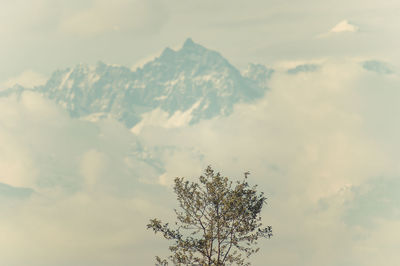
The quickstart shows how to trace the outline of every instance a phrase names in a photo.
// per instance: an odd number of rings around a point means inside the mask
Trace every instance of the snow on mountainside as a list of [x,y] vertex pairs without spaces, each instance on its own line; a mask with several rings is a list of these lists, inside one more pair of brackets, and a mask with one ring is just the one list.
[[266,66],[259,64],[254,64],[250,63],[247,68],[243,73],[243,76],[248,78],[256,82],[258,86],[262,88],[266,88],[268,80],[269,80],[274,72],[274,71],[275,70],[266,68]]
[[[188,38],[181,49],[177,51],[166,48],[158,58],[133,71],[128,68],[100,63],[93,67],[81,64],[69,69],[59,70],[53,73],[46,84],[32,89],[41,93],[47,97],[54,100],[68,110],[73,117],[84,117],[88,119],[97,119],[107,116],[111,116],[123,122],[127,127],[131,128],[139,122],[144,114],[158,108],[165,112],[171,117],[181,114],[189,114],[189,123],[195,123],[202,119],[207,119],[219,115],[227,115],[232,112],[234,104],[241,101],[250,101],[262,97],[267,89],[266,84],[273,71],[261,65],[252,65],[242,74],[223,57],[217,52],[207,49]],[[12,92],[21,92],[27,89],[16,87],[0,93],[4,96]]]

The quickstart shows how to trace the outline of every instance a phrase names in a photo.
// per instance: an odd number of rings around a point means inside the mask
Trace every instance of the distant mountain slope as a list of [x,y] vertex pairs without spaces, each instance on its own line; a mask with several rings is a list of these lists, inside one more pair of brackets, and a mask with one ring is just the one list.
[[14,187],[7,184],[1,183],[0,184],[0,198],[5,198],[3,197],[12,198],[16,198],[20,199],[27,198],[33,194],[34,192],[33,190],[28,188],[24,188]]
[[394,73],[394,71],[390,65],[382,61],[376,60],[367,60],[362,63],[362,66],[365,70],[374,72],[378,74],[383,74],[385,75]]
[[[81,64],[69,69],[59,70],[53,73],[45,85],[33,89],[54,100],[68,110],[73,117],[85,117],[89,119],[96,119],[106,116],[111,116],[121,121],[130,128],[137,124],[141,119],[141,115],[154,109],[159,108],[171,115],[178,111],[191,111],[190,123],[194,123],[202,119],[206,119],[219,115],[227,115],[231,113],[236,102],[249,101],[262,97],[267,89],[266,82],[273,72],[261,65],[250,65],[249,69],[242,75],[239,71],[217,52],[207,49],[188,38],[182,48],[177,52],[167,47],[158,58],[133,71],[128,68],[100,63],[93,67]],[[1,95],[6,95],[13,91],[18,92],[25,91],[20,86],[7,91],[3,91]]]

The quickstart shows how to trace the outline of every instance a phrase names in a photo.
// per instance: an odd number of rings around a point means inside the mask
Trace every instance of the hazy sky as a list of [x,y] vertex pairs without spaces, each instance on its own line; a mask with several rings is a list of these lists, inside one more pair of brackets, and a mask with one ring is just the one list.
[[[93,64],[100,60],[113,64],[133,66],[158,54],[167,46],[174,47],[180,46],[186,38],[191,37],[196,41],[208,47],[219,51],[235,65],[241,67],[250,62],[261,63],[271,65],[278,61],[333,57],[379,57],[397,62],[400,54],[396,49],[400,44],[398,16],[400,5],[397,0],[340,0],[328,3],[316,0],[296,1],[284,1],[256,0],[250,1],[228,0],[167,0],[117,0],[113,1],[99,0],[60,1],[56,0],[2,0],[0,12],[0,32],[2,39],[0,46],[0,59],[3,63],[0,72],[0,82],[3,83],[24,73],[33,79],[34,75],[31,71],[37,72],[36,79],[47,78],[54,69],[75,65],[79,62]],[[329,33],[336,25],[345,20],[355,27],[343,27],[338,31]]]
[[[171,128],[166,114],[159,110],[146,115],[140,131],[133,134],[119,122],[109,119],[95,123],[71,118],[61,107],[35,93],[25,93],[20,97],[0,97],[0,183],[33,189],[37,192],[28,198],[0,199],[0,266],[102,266],[153,265],[153,256],[167,253],[168,244],[144,229],[148,219],[155,216],[172,219],[175,196],[169,186],[175,176],[198,176],[209,163],[228,176],[238,176],[250,169],[250,180],[266,193],[269,203],[263,212],[264,224],[273,226],[274,238],[261,242],[261,251],[252,261],[254,265],[295,266],[398,266],[400,241],[400,104],[399,50],[400,44],[400,2],[396,0],[279,1],[197,0],[78,0],[0,0],[0,89],[18,83],[29,86],[43,83],[54,70],[82,63],[94,64],[98,61],[134,67],[158,55],[165,47],[178,48],[189,37],[208,48],[218,51],[241,70],[250,62],[261,63],[276,69],[265,97],[254,103],[237,105],[232,115]],[[166,170],[162,173],[136,159],[134,151],[161,147],[156,150]],[[303,64],[317,64],[314,70],[288,73],[288,69]],[[361,66],[368,60],[373,63],[368,70]]]

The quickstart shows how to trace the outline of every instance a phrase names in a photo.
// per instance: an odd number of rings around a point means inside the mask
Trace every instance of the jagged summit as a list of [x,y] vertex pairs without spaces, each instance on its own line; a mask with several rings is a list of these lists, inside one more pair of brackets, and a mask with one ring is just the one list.
[[195,123],[202,119],[207,119],[219,115],[227,115],[232,112],[234,104],[241,101],[250,101],[262,96],[266,89],[265,83],[258,80],[269,76],[261,66],[249,70],[258,73],[247,73],[243,75],[218,52],[208,49],[192,41],[189,37],[180,49],[175,51],[167,47],[160,56],[134,71],[124,66],[109,65],[99,61],[95,66],[80,64],[74,67],[55,71],[45,85],[37,87],[34,90],[55,101],[68,110],[73,117],[99,118],[107,116],[111,116],[123,122],[129,127],[136,125],[142,118],[142,114],[160,108],[172,116],[175,112],[188,113],[190,123]]
[[191,51],[195,50],[200,51],[204,51],[208,50],[208,49],[199,44],[194,42],[191,38],[188,38],[184,43],[181,49],[181,50],[186,51]]
[[173,56],[176,52],[172,49],[168,47],[166,47],[162,53],[160,57],[168,57]]
[[201,45],[196,43],[190,38],[188,38],[180,49],[174,50],[168,47],[164,49],[160,57],[156,58],[155,62],[149,62],[148,64],[156,63],[157,64],[161,63],[161,64],[165,63],[169,65],[172,63],[176,65],[179,65],[191,62],[194,64],[202,63],[203,64],[209,64],[208,60],[209,61],[219,62],[225,64],[229,64],[227,60],[224,58],[217,52],[206,48]]
[[180,49],[176,51],[176,50],[171,49],[170,47],[166,47],[161,54],[159,58],[169,58],[172,56],[177,56],[178,53],[180,55],[185,54],[192,53],[197,53],[212,52],[212,51],[196,43],[190,38],[188,38],[184,43]]
[[163,59],[168,58],[169,60],[172,56],[175,60],[179,60],[181,61],[186,60],[199,61],[200,59],[211,58],[217,58],[227,63],[228,61],[219,53],[213,50],[207,48],[199,44],[194,42],[190,37],[184,43],[180,49],[174,50],[168,47],[164,49],[164,50],[159,58]]
[[191,39],[190,37],[186,39],[183,45],[183,48],[189,48],[195,46],[195,44],[192,39],[192,37]]

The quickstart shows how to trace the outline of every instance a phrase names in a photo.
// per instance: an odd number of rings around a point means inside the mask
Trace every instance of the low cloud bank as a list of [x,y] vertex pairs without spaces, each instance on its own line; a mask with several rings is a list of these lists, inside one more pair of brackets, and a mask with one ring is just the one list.
[[[380,246],[372,243],[382,241],[381,233],[385,235],[386,227],[399,222],[399,217],[388,216],[387,212],[400,212],[395,199],[376,187],[380,182],[391,184],[398,190],[399,169],[398,164],[400,141],[395,137],[399,134],[400,124],[397,119],[400,109],[397,103],[400,98],[398,87],[400,79],[396,76],[377,75],[362,68],[357,60],[337,61],[328,60],[312,71],[292,74],[285,71],[276,73],[270,83],[271,89],[262,100],[254,104],[245,104],[236,106],[234,114],[225,118],[220,117],[191,126],[172,129],[154,126],[143,127],[140,135],[149,144],[162,146],[166,144],[178,148],[165,154],[166,172],[159,183],[171,185],[172,177],[179,175],[196,176],[199,170],[209,163],[227,175],[239,176],[249,169],[251,173],[250,182],[257,183],[269,198],[269,204],[265,209],[265,223],[273,226],[275,234],[272,240],[264,241],[261,253],[253,262],[261,265],[267,255],[271,264],[282,265],[375,265],[379,263],[378,258],[385,254],[392,259],[384,260],[387,265],[396,265],[394,246]],[[360,216],[368,208],[368,220],[374,220],[375,228],[366,227]],[[379,197],[394,204],[374,204]],[[399,234],[400,230],[394,229],[394,234]],[[387,209],[378,212],[377,208]]]
[[153,257],[167,251],[166,244],[144,229],[149,217],[173,218],[174,195],[170,189],[174,176],[197,177],[208,164],[226,175],[238,178],[247,170],[251,171],[250,180],[266,193],[269,204],[265,207],[264,224],[273,226],[275,237],[262,242],[261,252],[253,259],[254,265],[263,265],[266,255],[272,265],[377,265],[384,257],[385,265],[398,265],[395,235],[400,234],[398,200],[393,192],[399,185],[400,122],[396,119],[400,113],[399,77],[395,75],[380,75],[362,68],[360,62],[352,60],[337,62],[327,60],[311,71],[302,71],[289,75],[286,70],[275,73],[270,84],[271,90],[257,103],[237,105],[232,116],[218,117],[192,125],[172,127],[155,118],[152,123],[144,124],[136,135],[115,120],[103,120],[95,123],[72,119],[60,107],[34,93],[26,93],[19,97],[0,98],[0,167],[2,171],[0,182],[16,188],[28,188],[35,192],[20,199],[7,198],[0,205],[3,214],[0,220],[0,245],[5,255],[0,258],[1,265],[104,265],[151,264]]

